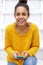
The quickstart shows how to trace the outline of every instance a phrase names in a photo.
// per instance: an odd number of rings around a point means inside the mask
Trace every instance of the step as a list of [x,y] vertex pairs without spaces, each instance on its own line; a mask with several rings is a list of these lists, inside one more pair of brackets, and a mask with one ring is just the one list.
[[[7,61],[5,60],[0,60],[0,65],[7,65]],[[37,65],[43,65],[43,60],[38,60],[37,63]]]
[[[42,60],[43,58],[43,49],[39,49],[39,50],[36,55],[36,56],[38,60]],[[0,49],[0,59],[6,59],[7,53],[2,49]]]

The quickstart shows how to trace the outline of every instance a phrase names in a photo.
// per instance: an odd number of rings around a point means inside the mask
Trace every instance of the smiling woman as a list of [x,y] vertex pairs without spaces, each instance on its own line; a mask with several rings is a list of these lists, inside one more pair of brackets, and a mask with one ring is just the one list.
[[19,6],[16,10],[15,15],[16,21],[20,23],[22,25],[23,25],[27,22],[28,14],[28,13],[25,7],[21,6]]
[[[28,22],[27,21],[29,17],[29,6],[27,4],[27,0],[19,0],[19,1],[15,7],[14,16],[16,20],[16,22],[7,26],[6,28],[5,37],[5,49],[8,54],[7,58],[8,64],[9,65],[36,65],[37,64],[37,60],[35,56],[36,53],[39,47],[39,33],[38,28],[35,24]],[[19,58],[20,58],[20,59],[19,60]]]
[[[16,29],[19,30],[20,33],[22,33],[22,32],[27,31],[27,28],[28,28],[29,24],[27,23],[27,20],[29,16],[29,6],[26,4],[27,3],[27,0],[23,0],[23,3],[22,0],[19,0],[19,3],[15,7],[14,15],[16,20],[16,23],[18,23],[16,24],[17,26]],[[19,29],[18,28],[19,28]]]

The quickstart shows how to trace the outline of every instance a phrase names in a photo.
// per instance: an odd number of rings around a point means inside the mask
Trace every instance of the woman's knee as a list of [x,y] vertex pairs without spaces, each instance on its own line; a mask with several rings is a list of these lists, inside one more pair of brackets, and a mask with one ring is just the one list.
[[31,57],[27,57],[29,58],[25,59],[23,65],[36,65],[37,63],[37,58],[33,56]]
[[17,65],[17,64],[12,62],[8,62],[8,64],[6,65]]

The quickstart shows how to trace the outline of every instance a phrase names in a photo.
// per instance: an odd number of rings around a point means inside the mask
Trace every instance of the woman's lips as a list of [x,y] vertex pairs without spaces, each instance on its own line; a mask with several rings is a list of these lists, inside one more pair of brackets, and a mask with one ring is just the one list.
[[24,20],[19,20],[20,23],[24,23]]

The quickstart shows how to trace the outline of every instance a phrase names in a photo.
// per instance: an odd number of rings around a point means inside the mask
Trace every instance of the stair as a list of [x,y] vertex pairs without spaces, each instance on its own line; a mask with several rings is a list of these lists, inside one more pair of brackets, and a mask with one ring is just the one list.
[[[0,49],[0,65],[7,65],[7,61],[6,58],[7,54],[6,53],[3,49]],[[36,55],[38,62],[37,60],[37,65],[43,65],[43,50],[41,49],[40,48]]]

